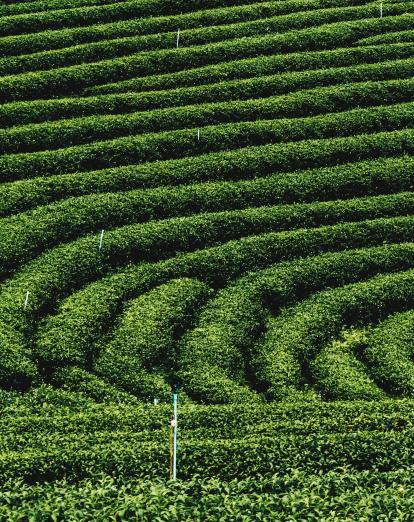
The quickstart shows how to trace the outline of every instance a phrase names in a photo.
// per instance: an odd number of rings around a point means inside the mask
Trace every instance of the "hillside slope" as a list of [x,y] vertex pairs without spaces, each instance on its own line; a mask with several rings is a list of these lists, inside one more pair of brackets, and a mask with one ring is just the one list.
[[[411,501],[414,374],[414,3],[410,1],[324,0],[74,0],[8,1],[0,3],[0,387],[2,452],[0,462],[0,515],[73,520],[129,519],[230,520],[370,519],[386,513],[390,520],[405,520]],[[168,425],[171,390],[178,385],[181,410],[179,476],[184,482],[168,484]]]

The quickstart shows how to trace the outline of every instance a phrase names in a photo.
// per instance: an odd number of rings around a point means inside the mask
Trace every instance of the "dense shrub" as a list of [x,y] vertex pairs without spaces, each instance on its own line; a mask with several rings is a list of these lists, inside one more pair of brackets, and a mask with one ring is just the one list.
[[[60,149],[24,154],[3,155],[0,159],[0,179],[4,181],[33,177],[111,167],[133,163],[171,159],[236,148],[260,145],[270,143],[303,141],[302,146],[315,149],[310,139],[327,139],[336,136],[351,136],[366,133],[374,133],[380,128],[386,132],[413,126],[414,103],[410,102],[396,105],[373,107],[332,114],[302,118],[257,121],[202,127],[199,140],[196,128],[135,136],[131,136]],[[294,160],[298,162],[298,151],[293,142],[280,148],[285,158],[295,146]],[[359,136],[366,149],[366,138]],[[319,145],[323,151],[326,142]]]
[[[229,11],[216,12],[212,10],[213,16],[209,17],[209,11],[202,17],[194,15],[157,20],[162,23],[151,23],[152,19],[143,19],[137,31],[140,36],[122,36],[122,31],[112,39],[106,34],[104,41],[72,46],[59,50],[51,50],[0,59],[0,75],[11,75],[40,70],[46,70],[119,57],[139,52],[146,52],[158,49],[168,49],[176,46],[177,28],[184,28],[180,33],[180,41],[182,46],[187,48],[196,45],[204,45],[216,42],[260,35],[264,33],[277,33],[342,21],[364,19],[378,13],[378,6],[365,6],[323,9],[312,12],[307,11],[284,16],[280,16],[282,2],[262,4],[247,9],[233,8]],[[389,6],[389,14],[398,15],[407,10],[407,4]],[[199,27],[200,23],[210,25]]]
[[[395,274],[375,277],[368,281],[323,292],[310,298],[302,304],[287,310],[276,318],[269,321],[269,329],[258,356],[260,369],[257,375],[269,385],[268,395],[275,398],[283,398],[292,388],[299,388],[302,383],[301,364],[310,362],[322,346],[338,335],[343,327],[379,321],[392,311],[410,308],[413,304],[412,286],[413,270]],[[288,359],[289,365],[284,367],[280,362]]]
[[[94,86],[84,89],[84,94],[128,93],[132,92],[155,91],[202,85],[218,82],[224,86],[230,80],[253,78],[278,73],[282,75],[291,72],[307,71],[324,74],[323,70],[331,68],[350,67],[360,64],[370,64],[412,57],[413,43],[404,43],[361,47],[351,47],[320,51],[290,53],[286,55],[261,55],[251,58],[241,59],[169,73],[139,77],[134,77],[128,80]],[[38,100],[30,102],[17,102],[6,105],[12,107],[28,107],[31,103],[35,107],[42,107],[47,103],[53,102]],[[64,100],[65,104],[69,100]]]
[[34,72],[0,78],[0,101],[26,100],[50,96],[50,92],[73,93],[91,85],[113,81],[113,79],[127,79],[132,77],[171,72],[209,64],[256,56],[260,54],[289,53],[296,51],[332,49],[341,45],[345,47],[362,37],[387,31],[411,29],[413,20],[413,15],[403,15],[395,17],[377,18],[351,22],[341,22],[313,28],[290,32],[288,36],[284,34],[259,37],[251,37],[179,49],[152,51],[131,55],[127,57],[60,68],[55,70]]
[[414,392],[414,368],[412,360],[413,351],[414,325],[414,311],[410,311],[396,314],[391,316],[367,334],[367,339],[365,339],[365,347],[363,354],[371,372],[376,379],[384,384],[389,391],[395,394],[400,394],[412,396]]
[[[291,117],[296,118],[350,110],[358,106],[359,108],[411,101],[414,96],[414,79],[405,80],[361,83],[301,91],[289,95],[242,101],[230,101],[197,105],[188,105],[180,108],[156,109],[149,112],[139,112],[128,114],[97,116],[33,125],[13,127],[0,132],[0,151],[11,153],[31,152],[40,150],[61,148],[63,142],[67,147],[100,140],[113,139],[118,137],[202,126]],[[414,59],[405,65],[406,70],[412,73]],[[265,93],[255,92],[255,97]],[[272,81],[266,88],[271,88]]]

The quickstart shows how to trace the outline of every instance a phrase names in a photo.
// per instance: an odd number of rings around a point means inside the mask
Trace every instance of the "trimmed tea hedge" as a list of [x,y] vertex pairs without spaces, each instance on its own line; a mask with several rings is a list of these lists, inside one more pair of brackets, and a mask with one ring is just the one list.
[[[297,146],[289,141],[329,138],[336,136],[351,136],[364,133],[373,133],[379,128],[390,131],[413,126],[414,102],[352,110],[347,112],[302,118],[257,121],[202,127],[199,138],[196,128],[120,138],[60,149],[32,153],[3,155],[0,159],[0,179],[6,181],[28,177],[43,176],[116,166],[131,163],[141,163],[197,155],[210,152],[277,142],[289,142],[279,148],[285,157],[282,164],[286,164],[286,156],[295,147],[294,159],[298,160]],[[313,145],[310,141],[304,141],[301,145],[309,148]],[[359,136],[360,141],[367,142],[365,137]],[[325,149],[322,142],[320,148]]]
[[[62,68],[48,71],[33,72],[0,78],[0,102],[33,99],[48,96],[50,92],[73,93],[94,84],[109,82],[115,78],[126,79],[139,75],[147,75],[164,73],[241,58],[253,57],[259,54],[290,53],[296,51],[332,49],[341,46],[345,47],[363,37],[388,31],[410,29],[413,23],[414,15],[401,15],[401,16],[360,20],[352,22],[340,22],[320,27],[294,31],[287,36],[285,34],[260,37],[251,37],[179,49],[165,50],[140,53],[127,57]],[[414,10],[414,5],[408,9]]]
[[[159,23],[151,23],[151,19],[143,19],[137,32],[140,36],[126,36],[117,35],[111,40],[109,35],[102,41],[73,46],[58,50],[51,50],[0,59],[0,75],[11,75],[40,70],[46,70],[125,56],[135,53],[161,49],[168,49],[176,46],[177,28],[184,28],[180,33],[180,44],[186,48],[196,45],[204,45],[217,42],[261,35],[265,32],[272,33],[302,29],[330,23],[363,19],[377,14],[378,8],[374,5],[338,8],[330,8],[321,10],[298,12],[284,16],[280,16],[282,2],[267,4],[259,4],[257,9],[250,6],[248,11],[237,8],[229,11],[214,12],[213,20],[209,19],[208,13],[203,17],[185,16],[184,20],[179,17],[173,17]],[[390,14],[397,15],[407,10],[407,4],[389,6]],[[200,21],[209,27],[199,27]]]
[[[269,321],[269,329],[258,356],[260,368],[257,376],[269,385],[268,394],[275,398],[281,398],[288,394],[291,387],[299,389],[302,383],[301,364],[313,359],[321,346],[337,335],[344,326],[356,325],[379,321],[392,311],[410,308],[414,303],[412,288],[413,270],[390,275],[378,276],[367,282],[360,283],[337,289],[325,291],[310,298],[302,304],[287,310],[275,319]],[[290,361],[289,367],[283,367],[280,362],[282,358]]]
[[[0,132],[0,151],[7,153],[17,153],[60,148],[64,142],[67,147],[100,140],[113,139],[118,137],[210,125],[235,123],[244,121],[313,116],[331,112],[337,112],[366,107],[411,101],[414,96],[414,79],[410,78],[405,80],[359,83],[301,91],[288,95],[241,101],[230,101],[163,109],[127,114],[87,117],[41,124],[13,127]],[[273,77],[273,82],[264,82],[266,90],[271,88],[272,83],[280,81],[278,77]],[[414,59],[405,65],[412,75]],[[255,96],[268,94],[258,91]]]

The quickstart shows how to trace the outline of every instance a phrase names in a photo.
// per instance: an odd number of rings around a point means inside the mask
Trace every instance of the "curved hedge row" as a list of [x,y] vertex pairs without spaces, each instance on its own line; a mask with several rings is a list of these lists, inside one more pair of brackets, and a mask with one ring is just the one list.
[[[311,140],[367,133],[374,133],[379,129],[392,131],[413,126],[414,102],[388,106],[380,106],[312,117],[246,122],[203,127],[199,137],[196,129],[189,129],[126,137],[97,142],[49,151],[4,155],[0,159],[0,180],[6,181],[28,177],[44,176],[124,165],[130,163],[140,163],[198,155],[211,152],[278,142],[286,142],[280,149],[285,158],[282,164],[286,165],[286,157],[292,149],[296,149],[294,157],[298,161],[298,149],[292,141],[310,140],[301,144],[310,148]],[[360,140],[366,141],[365,137],[359,136]]]
[[[387,31],[408,29],[412,27],[414,16],[409,14],[393,17],[379,18],[330,24],[323,26],[290,32],[288,36],[284,34],[260,37],[251,37],[185,48],[141,53],[127,57],[73,66],[47,71],[33,72],[0,78],[0,101],[26,100],[49,96],[50,92],[73,93],[91,85],[108,82],[114,78],[127,79],[134,76],[166,73],[219,62],[257,56],[258,54],[287,53],[297,51],[330,49],[351,44],[362,37]],[[408,8],[414,10],[414,6]]]
[[[143,194],[143,205],[150,211],[152,198],[158,198],[160,210],[164,208],[162,194],[168,194],[170,205],[177,197],[187,199],[186,194],[192,194],[195,205],[204,205],[196,208],[210,209],[199,190],[204,190],[216,201],[216,188],[231,196],[235,202],[244,201],[250,189],[255,192],[258,204],[266,204],[271,201],[278,202],[311,201],[319,183],[323,199],[346,197],[410,190],[412,186],[413,159],[409,155],[409,135],[404,131],[390,134],[367,136],[360,140],[349,138],[329,140],[330,148],[320,152],[320,158],[305,158],[306,150],[299,142],[298,164],[289,165],[288,159],[283,166],[274,151],[280,152],[279,146],[265,146],[252,149],[244,149],[205,156],[136,166],[122,167],[108,170],[25,180],[3,184],[0,188],[0,215],[6,215],[74,196],[122,191],[138,188],[146,189],[165,185],[170,186]],[[340,152],[344,162],[370,156],[371,151],[378,158],[373,161],[364,161],[302,171],[271,173],[284,167],[294,169],[332,163],[330,152],[334,154]],[[63,202],[50,207],[57,214],[55,219],[59,219],[61,209],[67,208],[68,203]],[[39,214],[47,217],[49,211],[45,208],[29,214],[35,217]],[[179,190],[175,187],[186,183],[194,184]],[[210,181],[207,185],[197,187],[196,182]],[[393,153],[398,154],[407,153],[402,156],[386,158]],[[16,221],[25,221],[25,215],[21,215]],[[268,197],[263,194],[261,187],[267,191]],[[315,148],[321,143],[314,142]],[[213,180],[227,180],[222,182]]]
[[[27,220],[19,219],[19,215],[0,221],[0,246],[2,253],[0,270],[4,274],[32,259],[43,251],[65,241],[77,238],[92,231],[126,225],[131,227],[133,222],[150,221],[134,227],[138,238],[147,244],[146,251],[150,255],[149,244],[154,243],[154,255],[156,255],[155,242],[162,236],[167,253],[172,254],[177,249],[191,247],[188,239],[180,246],[182,240],[176,242],[168,227],[175,234],[177,225],[184,235],[189,230],[190,236],[205,233],[206,241],[224,240],[269,230],[286,230],[303,227],[311,228],[341,222],[414,214],[414,194],[410,192],[344,200],[264,207],[251,207],[240,210],[234,210],[215,212],[192,216],[196,209],[191,199],[186,202],[178,197],[176,208],[171,207],[167,199],[165,211],[166,216],[191,216],[161,220],[162,212],[154,203],[152,209],[144,209],[141,194],[126,194],[120,198],[115,196],[111,203],[106,196],[96,201],[95,210],[88,200],[79,213],[75,207],[72,216],[62,212],[61,218],[52,210],[44,219],[41,213],[38,220],[29,215]],[[201,242],[194,238],[194,248],[202,248]],[[226,232],[221,232],[222,237],[218,236],[216,230],[220,231],[225,226]],[[206,205],[216,206],[214,200],[210,200]],[[149,229],[154,239],[149,239]],[[210,234],[212,239],[206,239]]]
[[[358,283],[337,289],[324,291],[310,298],[302,304],[285,311],[278,317],[269,321],[269,328],[264,341],[257,352],[258,377],[269,386],[267,393],[274,398],[282,398],[289,394],[291,389],[300,389],[303,379],[301,365],[309,363],[316,355],[320,347],[339,334],[344,326],[365,324],[382,319],[392,311],[410,308],[414,303],[413,283],[414,270],[395,274],[377,276],[366,282]],[[281,360],[290,362],[288,366],[282,364]]]
[[310,372],[315,386],[322,394],[325,399],[334,400],[383,400],[386,394],[373,380],[371,374],[371,367],[367,367],[360,359],[358,351],[360,346],[361,338],[360,332],[351,330],[343,333],[340,339],[331,341],[322,348],[310,365]]
[[[58,369],[51,375],[45,376],[44,368],[42,372],[43,378],[47,377],[53,385],[58,387],[66,392],[77,393],[77,396],[87,397],[95,401],[104,403],[106,405],[111,403],[124,404],[132,404],[136,407],[139,405],[138,400],[130,394],[123,391],[112,385],[107,381],[88,371],[75,366],[66,366]],[[76,428],[78,431],[78,424]]]
[[[188,382],[196,386],[196,379],[203,382],[204,374],[195,370],[201,362],[211,366],[218,365],[233,379],[240,381],[248,374],[253,385],[257,387],[250,364],[255,343],[265,331],[268,303],[277,303],[278,307],[297,302],[312,293],[328,287],[337,287],[371,277],[379,272],[388,272],[411,268],[414,261],[413,244],[403,244],[326,254],[295,261],[279,264],[245,276],[220,292],[203,310],[195,328],[184,336],[183,352],[189,368],[182,380],[184,389],[191,392]],[[378,391],[374,396],[372,384],[365,398],[379,397]],[[322,378],[320,370],[315,384],[319,385]],[[211,401],[213,396],[207,395],[206,400]],[[353,384],[348,382],[348,393]],[[337,388],[340,383],[335,380]],[[357,395],[352,398],[363,398]]]
[[384,321],[370,332],[368,332],[363,353],[372,373],[376,379],[383,383],[390,392],[394,394],[400,394],[412,396],[414,392],[414,368],[412,360],[413,350],[414,318],[414,311],[410,311],[393,315]]
[[[0,153],[19,153],[60,148],[63,142],[66,146],[74,146],[94,141],[119,138],[123,136],[165,131],[202,126],[271,119],[308,117],[333,112],[337,113],[353,109],[404,102],[411,101],[414,97],[414,79],[366,82],[301,91],[283,96],[271,96],[267,98],[249,99],[245,101],[231,101],[193,105],[126,114],[85,117],[33,125],[18,126],[0,131]],[[280,81],[278,77],[272,77],[272,81],[263,81],[266,91],[271,88],[272,83]],[[403,65],[412,74],[414,59]],[[263,95],[258,84],[258,91],[255,96]]]
[[[371,51],[367,57],[365,52],[359,56],[356,52],[352,59],[356,63],[362,61],[361,65],[328,68],[295,72],[285,72],[274,76],[270,61],[268,68],[258,71],[265,76],[210,84],[185,87],[177,86],[173,89],[154,92],[99,95],[80,98],[63,98],[25,102],[14,102],[2,105],[0,109],[0,123],[6,127],[57,120],[64,124],[64,119],[105,114],[127,113],[137,111],[199,103],[216,102],[234,99],[246,99],[260,96],[265,97],[289,93],[299,90],[367,80],[389,80],[409,77],[412,70],[412,58],[398,60],[401,54],[402,59],[407,54],[412,55],[414,47],[410,50],[399,46],[384,63],[384,56],[375,57]],[[257,61],[256,65],[270,58],[259,57],[249,62],[250,69]],[[330,52],[339,54],[339,50]],[[273,60],[278,57],[270,57]]]
[[[126,310],[121,317],[109,343],[104,347],[93,366],[95,372],[117,386],[145,400],[150,400],[154,397],[168,401],[171,394],[171,387],[166,381],[166,377],[171,379],[176,371],[178,360],[175,345],[180,336],[192,323],[198,310],[211,293],[206,285],[198,281],[185,278],[171,281],[128,303]],[[86,354],[68,354],[71,360],[85,364],[84,358]],[[53,363],[62,359],[61,353],[52,345],[52,350],[57,356],[53,357]],[[41,338],[38,344],[44,355],[44,345]],[[44,341],[48,341],[47,336]]]
[[[171,73],[138,77],[126,80],[89,87],[83,90],[83,95],[95,95],[152,91],[158,91],[211,84],[217,82],[222,84],[239,79],[246,79],[278,73],[282,75],[289,72],[312,71],[316,73],[321,70],[332,68],[352,67],[358,64],[373,64],[383,62],[384,67],[386,61],[412,57],[414,44],[410,43],[343,48],[321,51],[299,52],[287,55],[261,55],[251,58],[244,59],[240,58],[226,62],[183,70]],[[19,108],[23,110],[32,106],[44,109],[54,101],[35,100],[30,102],[12,102],[6,106],[5,110]],[[64,105],[74,100],[64,99],[61,106],[64,110]],[[0,118],[2,113],[0,109]]]
[[[266,10],[260,3],[258,8],[243,12],[238,8],[230,11],[229,16],[227,11],[216,13],[213,21],[204,16],[208,20],[202,20],[207,26],[197,27],[200,23],[200,18],[192,16],[188,25],[188,15],[184,22],[184,30],[180,29],[180,43],[185,48],[217,42],[261,35],[265,32],[276,33],[307,28],[330,23],[364,19],[378,14],[378,8],[374,5],[326,9],[311,11],[297,12],[281,17],[279,8],[283,3],[266,4]],[[149,30],[157,34],[146,34],[138,36],[116,37],[112,39],[68,47],[60,50],[45,51],[0,59],[0,74],[4,76],[25,73],[32,71],[46,70],[125,56],[140,52],[173,48],[176,46],[177,28],[182,26],[178,17],[173,17],[165,24],[150,24]],[[407,4],[389,6],[390,15],[397,15],[407,11]],[[143,19],[141,26],[148,26],[148,19]],[[145,29],[137,33],[146,33]],[[157,26],[154,31],[151,26]]]

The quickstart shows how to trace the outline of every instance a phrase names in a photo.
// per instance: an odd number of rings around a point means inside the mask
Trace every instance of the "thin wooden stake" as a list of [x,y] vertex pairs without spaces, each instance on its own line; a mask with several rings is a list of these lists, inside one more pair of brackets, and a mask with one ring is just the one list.
[[100,236],[99,247],[99,251],[101,251],[103,245],[104,229],[102,229]]
[[173,438],[174,422],[173,417],[171,417],[170,422],[170,430],[169,434],[170,448],[170,480],[172,480],[173,476]]
[[174,403],[173,410],[174,414],[173,421],[173,467],[172,480],[175,481],[177,474],[177,428],[178,430],[177,421],[178,415],[177,411],[178,407],[178,394],[174,392],[173,397],[173,405]]
[[26,310],[28,304],[29,296],[30,292],[28,291],[27,290],[24,304],[24,309]]

